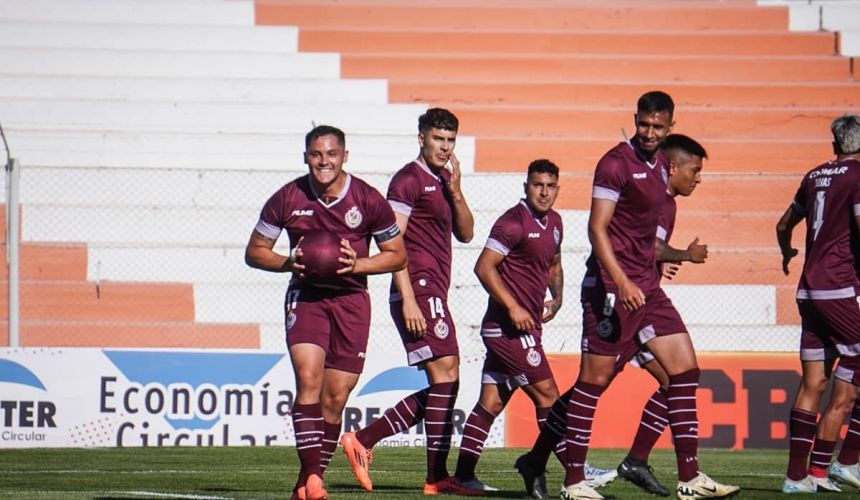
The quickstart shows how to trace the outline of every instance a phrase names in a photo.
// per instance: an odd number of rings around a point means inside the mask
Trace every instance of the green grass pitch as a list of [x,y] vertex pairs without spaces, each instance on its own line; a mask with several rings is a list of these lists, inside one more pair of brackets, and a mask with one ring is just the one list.
[[[158,498],[267,499],[288,498],[299,467],[295,449],[290,447],[250,448],[173,448],[61,449],[8,449],[0,451],[0,497],[20,499],[115,499]],[[369,494],[358,487],[340,450],[325,476],[326,485],[332,499],[420,499],[424,476],[424,450],[413,448],[377,448],[371,470],[375,491]],[[768,499],[778,498],[787,459],[786,450],[701,450],[700,465],[703,471],[720,480],[740,485],[743,489],[739,498]],[[524,498],[522,482],[512,465],[523,449],[487,449],[478,466],[478,475],[483,481],[501,489],[488,498]],[[670,489],[675,485],[674,455],[668,450],[654,451],[651,462],[659,479]],[[619,499],[655,499],[622,480],[617,480],[601,490],[605,495]],[[605,468],[616,465],[624,456],[624,450],[594,450],[588,455],[591,463]],[[561,468],[553,457],[548,474],[548,485],[552,494],[558,492],[562,476]],[[448,462],[452,470],[456,459],[455,449]]]

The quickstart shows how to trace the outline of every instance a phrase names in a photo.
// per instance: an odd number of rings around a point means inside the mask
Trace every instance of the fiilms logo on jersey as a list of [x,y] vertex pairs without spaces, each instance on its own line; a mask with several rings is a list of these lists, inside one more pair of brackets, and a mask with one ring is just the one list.
[[56,428],[57,407],[54,402],[40,399],[47,390],[41,380],[29,369],[23,365],[7,359],[0,359],[0,388],[7,384],[22,386],[33,390],[33,396],[24,398],[20,395],[17,399],[3,396],[0,408],[0,441],[11,447],[26,446],[32,446],[36,442],[45,441],[48,430]]
[[554,241],[556,245],[559,245],[561,236],[560,237],[560,232],[557,226],[553,226],[553,235]]
[[282,422],[292,405],[294,397],[292,392],[273,385],[263,377],[285,356],[281,354],[258,354],[179,352],[104,351],[105,356],[118,368],[126,380],[113,376],[102,376],[98,384],[101,415],[112,415],[119,419],[113,444],[117,446],[190,446],[287,444],[282,433],[267,433],[260,419],[272,417]]

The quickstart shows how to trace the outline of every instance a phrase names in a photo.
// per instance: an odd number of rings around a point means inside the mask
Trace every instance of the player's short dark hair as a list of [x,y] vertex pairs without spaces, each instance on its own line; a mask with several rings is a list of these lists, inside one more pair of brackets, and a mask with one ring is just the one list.
[[340,146],[345,148],[345,135],[343,131],[336,127],[325,125],[317,125],[305,135],[305,149],[307,150],[311,142],[320,137],[328,135],[332,135],[336,137]]
[[860,116],[846,114],[836,119],[832,122],[831,129],[837,154],[853,154],[860,153]]
[[661,145],[661,147],[664,151],[679,150],[691,155],[698,156],[702,158],[707,158],[707,154],[705,148],[699,143],[693,139],[683,134],[669,134]]
[[642,114],[647,114],[663,112],[667,112],[670,117],[673,116],[674,110],[674,103],[671,97],[667,93],[660,91],[651,91],[642,95],[637,102],[637,113]]
[[546,173],[556,177],[560,176],[559,175],[559,167],[551,161],[547,159],[538,159],[531,162],[528,167],[527,176],[529,176],[533,173]]
[[456,116],[448,110],[443,108],[431,108],[419,117],[418,124],[418,128],[419,132],[425,132],[432,128],[436,128],[441,130],[458,131],[459,122]]

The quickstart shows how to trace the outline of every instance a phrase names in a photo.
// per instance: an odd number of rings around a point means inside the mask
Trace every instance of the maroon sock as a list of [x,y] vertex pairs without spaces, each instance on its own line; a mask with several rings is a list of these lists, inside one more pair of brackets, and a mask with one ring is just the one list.
[[658,388],[647,402],[642,413],[638,429],[628,456],[641,461],[647,463],[651,451],[663,432],[668,422],[668,414],[667,391],[662,388]]
[[424,418],[427,399],[428,389],[424,389],[408,396],[386,411],[381,418],[355,433],[356,437],[361,444],[369,449],[382,439],[407,430]]
[[792,408],[790,415],[789,429],[790,439],[789,461],[786,474],[788,478],[795,481],[799,481],[803,479],[808,475],[807,471],[807,467],[809,456],[817,430],[817,414],[812,412],[796,408]]
[[569,486],[585,480],[584,467],[589,446],[594,415],[598,401],[605,387],[593,384],[577,381],[573,388],[567,405],[566,418],[566,454],[564,486]]
[[696,400],[696,390],[698,386],[700,371],[697,367],[682,373],[669,376],[669,386],[667,392],[668,419],[672,433],[676,456],[679,481],[690,481],[698,475],[697,451],[698,443],[698,424]]
[[840,464],[848,466],[856,464],[860,458],[860,399],[854,405],[847,432],[837,459]]
[[460,382],[450,382],[431,385],[428,389],[427,405],[425,411],[425,434],[427,446],[427,483],[434,483],[448,477],[447,461],[453,429],[453,411]]
[[483,447],[496,416],[491,413],[478,403],[474,407],[465,424],[456,468],[455,477],[465,481],[475,478],[475,468],[482,453]]
[[333,424],[328,422],[324,422],[324,432],[320,454],[320,469],[321,473],[325,472],[331,461],[337,448],[338,442],[340,436],[341,424]]
[[809,474],[819,478],[827,477],[827,470],[830,465],[836,442],[816,438],[814,442],[810,459]]
[[296,447],[301,466],[300,478],[305,478],[312,474],[321,475],[320,465],[322,441],[324,432],[324,425],[321,404],[294,404],[292,408],[292,418],[296,440]]
[[555,453],[563,467],[566,462],[566,446],[564,438],[566,433],[566,414],[567,402],[570,398],[573,387],[558,398],[548,412],[539,434],[532,448],[528,454],[530,463],[535,471],[541,473],[545,471],[550,454]]

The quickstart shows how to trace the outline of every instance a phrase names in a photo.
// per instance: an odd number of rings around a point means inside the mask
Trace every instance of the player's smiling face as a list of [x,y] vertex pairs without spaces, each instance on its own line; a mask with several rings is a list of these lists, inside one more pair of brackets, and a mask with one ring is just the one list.
[[671,131],[674,124],[672,117],[668,112],[664,111],[649,113],[636,113],[634,117],[636,130],[636,134],[633,140],[641,151],[650,155],[656,152],[659,147],[666,137]]
[[347,161],[348,153],[335,135],[325,135],[313,139],[305,152],[305,161],[313,178],[319,187],[326,188],[339,179],[342,173],[342,165]]
[[526,200],[531,209],[535,212],[541,215],[546,214],[552,207],[557,197],[559,188],[558,181],[558,177],[546,172],[534,172],[529,175],[525,184],[525,190]]
[[670,172],[669,189],[672,194],[678,194],[682,196],[689,196],[701,181],[701,171],[703,167],[702,158],[696,155],[691,155],[682,152],[670,161]]
[[457,132],[438,128],[430,128],[428,131],[419,133],[419,144],[421,149],[420,154],[427,166],[437,169],[444,168],[455,148]]

